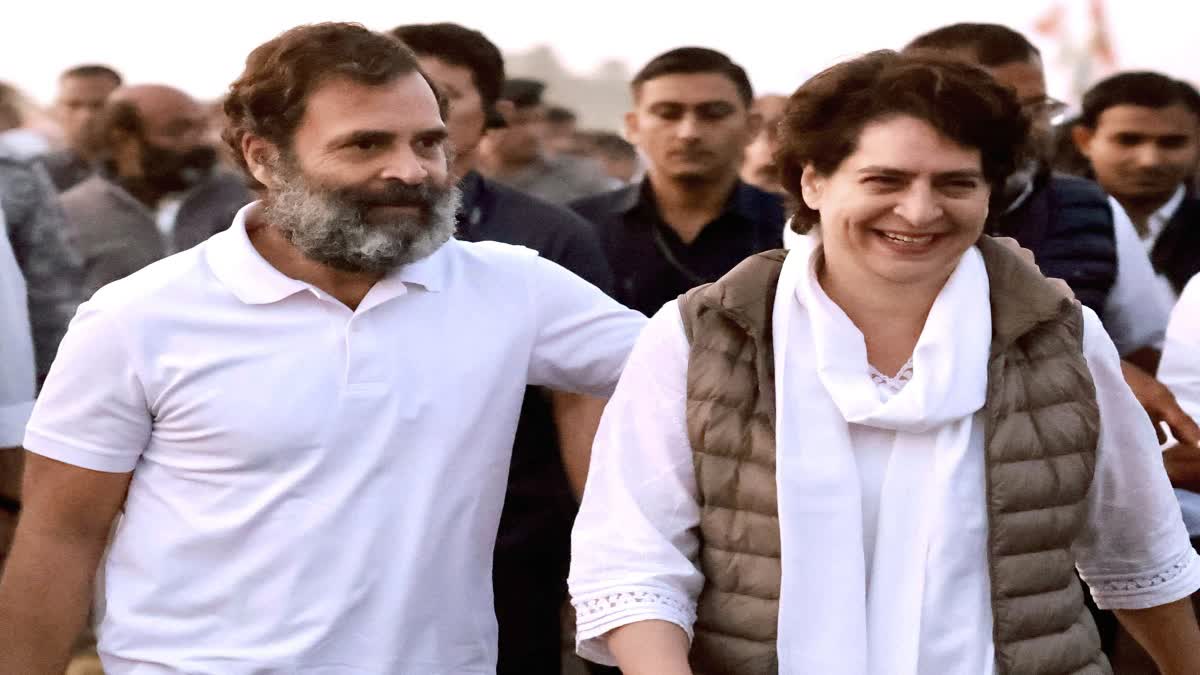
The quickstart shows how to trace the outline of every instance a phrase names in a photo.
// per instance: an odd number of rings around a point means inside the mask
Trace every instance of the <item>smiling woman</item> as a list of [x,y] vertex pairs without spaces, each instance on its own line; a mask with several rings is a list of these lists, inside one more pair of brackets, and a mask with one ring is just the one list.
[[[1169,673],[1200,672],[1200,634],[1185,602],[1200,585],[1200,560],[1191,549],[1148,421],[1122,379],[1118,357],[1098,319],[1009,250],[982,236],[991,197],[1017,164],[1030,127],[1014,94],[973,66],[880,51],[836,66],[808,81],[791,97],[780,129],[782,182],[799,204],[795,221],[809,231],[794,248],[751,257],[716,283],[689,291],[657,314],[640,337],[598,431],[585,495],[575,527],[570,587],[579,620],[579,653],[631,673],[821,673],[833,675],[1110,672],[1078,584],[1077,567],[1101,608],[1150,610],[1120,613]],[[1169,623],[1182,627],[1171,640],[1154,627]]]

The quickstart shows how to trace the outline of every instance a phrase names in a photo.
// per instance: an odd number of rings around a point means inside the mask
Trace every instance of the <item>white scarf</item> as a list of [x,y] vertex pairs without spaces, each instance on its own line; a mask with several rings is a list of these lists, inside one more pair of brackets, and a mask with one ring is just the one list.
[[[993,658],[985,544],[978,531],[987,529],[982,479],[982,432],[974,417],[985,403],[991,323],[988,307],[989,282],[980,252],[970,248],[935,300],[913,354],[914,378],[898,393],[883,403],[869,373],[864,337],[818,285],[814,265],[820,241],[802,236],[785,260],[773,309],[777,418],[777,482],[783,568],[778,633],[780,672],[784,675],[901,675],[990,672]],[[896,431],[896,438],[880,497],[878,528],[869,587],[864,553],[861,486],[847,424],[852,423]],[[964,543],[958,518],[974,523]]]

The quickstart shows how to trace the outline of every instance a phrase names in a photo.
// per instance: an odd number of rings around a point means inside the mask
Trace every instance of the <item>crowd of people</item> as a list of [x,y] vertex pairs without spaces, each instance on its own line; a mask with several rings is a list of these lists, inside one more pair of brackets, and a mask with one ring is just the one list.
[[1200,577],[1200,92],[1166,73],[1121,72],[1093,85],[1075,111],[1051,96],[1037,47],[1005,25],[955,23],[832,67],[785,94],[756,94],[749,74],[725,53],[689,45],[657,55],[634,75],[624,133],[587,129],[536,80],[506,76],[502,53],[482,32],[453,23],[408,24],[380,33],[352,23],[300,25],[255,48],[218,105],[202,103],[169,83],[127,83],[113,67],[89,63],[63,72],[48,115],[0,85],[0,455],[0,675],[200,673],[562,674],[566,642],[593,673],[736,675],[1200,673],[1200,633],[1192,600]]

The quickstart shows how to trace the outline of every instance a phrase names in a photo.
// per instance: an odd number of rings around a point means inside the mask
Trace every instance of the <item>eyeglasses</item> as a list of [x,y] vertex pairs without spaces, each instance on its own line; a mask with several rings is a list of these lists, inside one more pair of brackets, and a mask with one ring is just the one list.
[[1032,118],[1053,118],[1058,116],[1065,112],[1068,108],[1068,104],[1048,96],[1036,100],[1023,102],[1021,105],[1022,111],[1028,116]]

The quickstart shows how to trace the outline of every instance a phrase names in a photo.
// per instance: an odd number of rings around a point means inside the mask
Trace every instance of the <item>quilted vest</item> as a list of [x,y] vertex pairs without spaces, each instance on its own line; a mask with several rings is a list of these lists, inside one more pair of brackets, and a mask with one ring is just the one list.
[[[1078,581],[1070,548],[1084,525],[1087,495],[1093,475],[1100,421],[1095,391],[1082,351],[1083,324],[1080,306],[1013,253],[986,237],[979,242],[989,276],[993,327],[985,408],[986,499],[989,522],[988,551],[995,647],[999,673],[1018,675],[1103,675],[1111,672]],[[699,565],[707,580],[700,596],[691,659],[697,675],[762,675],[778,673],[776,646],[781,560],[775,474],[775,405],[771,315],[785,251],[770,251],[748,259],[720,280],[681,295],[679,306],[691,346],[687,380],[687,425],[701,505]]]

